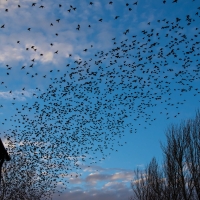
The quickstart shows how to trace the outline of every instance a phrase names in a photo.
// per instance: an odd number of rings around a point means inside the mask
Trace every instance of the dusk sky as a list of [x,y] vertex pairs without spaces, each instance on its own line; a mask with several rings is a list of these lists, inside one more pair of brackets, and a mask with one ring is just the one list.
[[[64,0],[0,0],[0,121],[1,125],[0,136],[6,145],[5,133],[13,137],[12,132],[22,133],[33,142],[43,142],[47,145],[55,141],[55,148],[63,154],[69,151],[69,163],[71,157],[76,157],[79,149],[85,157],[85,161],[81,159],[76,161],[80,168],[71,168],[65,178],[68,183],[64,192],[59,197],[56,193],[54,199],[112,200],[127,199],[132,195],[131,182],[134,178],[134,169],[146,166],[152,158],[156,157],[161,165],[162,153],[159,142],[165,143],[165,132],[168,126],[173,123],[177,124],[186,119],[193,118],[200,102],[199,74],[200,66],[199,56],[200,52],[200,2],[196,0],[115,0],[111,1],[107,0]],[[37,128],[45,132],[41,134],[34,132]],[[62,138],[62,146],[56,144]],[[57,187],[61,187],[62,183],[67,184],[62,180]],[[60,176],[68,171],[59,171]],[[31,130],[35,133],[30,134]]]

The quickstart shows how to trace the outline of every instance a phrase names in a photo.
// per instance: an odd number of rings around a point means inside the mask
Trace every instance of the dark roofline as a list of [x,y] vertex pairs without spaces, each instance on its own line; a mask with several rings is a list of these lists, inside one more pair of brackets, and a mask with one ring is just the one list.
[[7,151],[4,146],[2,141],[0,138],[0,159],[5,159],[6,161],[10,161],[11,159],[7,152]]

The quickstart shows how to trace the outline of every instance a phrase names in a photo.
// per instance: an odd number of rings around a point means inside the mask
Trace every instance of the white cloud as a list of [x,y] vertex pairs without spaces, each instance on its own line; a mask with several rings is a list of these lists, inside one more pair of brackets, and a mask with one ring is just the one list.
[[92,184],[96,183],[95,184],[99,181],[103,181],[108,180],[110,179],[111,175],[106,174],[94,173],[90,173],[89,176],[87,176],[85,180],[87,180],[85,181]]
[[11,60],[18,61],[23,59],[24,57],[23,52],[22,54],[23,50],[22,48],[18,48],[10,46],[6,45],[8,46],[4,46],[4,50],[0,55],[0,62],[7,62]]
[[131,197],[132,193],[132,191],[127,188],[125,188],[122,186],[120,190],[120,186],[117,191],[115,190],[105,189],[101,189],[97,190],[97,189],[84,190],[81,188],[79,188],[67,190],[62,194],[60,196],[56,195],[58,194],[54,195],[53,199],[57,199],[62,200],[66,199],[75,200],[79,199],[84,200],[103,200],[101,199],[108,200],[118,200],[127,199]]
[[36,91],[32,89],[25,91],[12,91],[0,92],[0,99],[13,100],[13,98],[17,98],[15,99],[19,101],[24,101],[28,98],[32,98],[35,93],[36,95]]
[[132,173],[128,172],[120,172],[113,174],[111,178],[113,180],[120,180],[118,179],[127,180],[131,180],[132,179],[134,174],[133,175],[133,171]]
[[[109,188],[107,187],[111,188],[115,188],[119,186],[121,187],[122,183],[116,182],[109,182],[105,184],[104,187],[105,188]],[[123,186],[124,186],[124,185],[123,184]]]

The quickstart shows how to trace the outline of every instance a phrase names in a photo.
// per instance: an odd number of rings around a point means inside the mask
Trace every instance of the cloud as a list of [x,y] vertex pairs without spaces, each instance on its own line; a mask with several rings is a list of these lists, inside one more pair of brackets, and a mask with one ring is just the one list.
[[69,181],[71,184],[81,184],[82,183],[82,179],[78,177],[79,178],[70,178]]
[[[118,168],[103,168],[99,166],[91,166],[90,171],[85,170],[80,177],[75,177],[76,173],[72,172],[72,173],[65,176],[67,181],[69,181],[69,186],[60,197],[58,193],[54,195],[54,199],[60,199],[58,200],[67,199],[74,200],[81,199],[86,200],[84,199],[91,200],[99,200],[101,199],[108,200],[128,199],[132,195],[131,182],[133,180],[134,174],[133,170],[122,169]],[[95,170],[99,170],[98,172]],[[73,175],[73,177],[70,176]],[[62,186],[62,184],[59,185]]]
[[99,181],[104,181],[109,180],[112,176],[113,175],[104,174],[96,173],[93,173],[89,174],[89,176],[84,180],[87,182],[91,184],[95,184]]
[[[82,2],[77,6],[81,10],[77,11],[66,12],[66,8],[70,8],[70,5],[76,6],[75,1],[59,1],[63,6],[58,9],[58,4],[53,1],[45,2],[33,1],[36,2],[36,6],[32,6],[32,0],[23,0],[10,3],[3,3],[2,8],[0,7],[1,12],[0,16],[5,24],[5,28],[1,30],[1,34],[0,39],[3,51],[0,56],[0,63],[8,64],[7,63],[15,65],[21,61],[25,65],[29,66],[31,59],[35,58],[35,65],[44,64],[48,66],[42,66],[45,68],[50,65],[55,67],[66,66],[64,65],[60,65],[67,61],[75,60],[78,58],[84,59],[90,57],[95,51],[108,49],[112,47],[111,39],[115,33],[119,34],[112,25],[113,21],[106,21],[108,9],[111,16],[116,16],[110,4],[105,4],[105,2],[97,1],[92,6],[88,3]],[[75,30],[79,23],[81,26],[80,31]],[[45,5],[44,9],[38,8],[41,4]],[[57,17],[61,19],[59,23],[56,22]],[[5,8],[9,8],[9,12],[5,12]],[[88,49],[87,53],[82,51],[86,48]],[[104,18],[102,23],[97,20]],[[35,46],[36,51],[30,47]],[[31,27],[30,32],[26,29]],[[88,28],[89,23],[92,28]],[[55,32],[60,35],[55,36]],[[53,53],[58,50],[58,54]],[[69,59],[69,54],[73,55]],[[17,8],[20,3],[21,7]],[[49,25],[53,22],[53,26]],[[20,44],[16,43],[20,40]],[[53,46],[49,45],[53,42]],[[29,47],[29,51],[25,49]],[[43,53],[43,57],[39,55]],[[38,70],[42,70],[39,67]],[[122,34],[123,30],[120,31]],[[59,17],[57,16],[59,12]]]
[[103,200],[101,199],[108,200],[117,200],[128,199],[131,197],[132,193],[133,192],[129,189],[119,184],[118,187],[112,188],[115,190],[106,189],[102,189],[96,190],[98,189],[85,190],[85,191],[80,188],[78,188],[70,190],[69,189],[64,193],[59,196],[57,195],[59,194],[54,195],[54,197],[53,199],[65,200],[66,199],[75,200],[79,199],[84,200]]
[[111,181],[126,180],[131,181],[133,177],[134,174],[130,172],[117,172],[113,174],[108,174],[94,173],[90,173],[85,180],[86,182],[91,183],[97,183],[99,181],[106,181],[113,180]]
[[28,98],[32,98],[35,93],[36,95],[36,90],[32,89],[25,91],[12,91],[0,92],[0,99],[13,100],[13,98],[17,98],[15,99],[19,101],[24,101]]
[[125,180],[131,180],[132,179],[134,174],[132,173],[134,172],[120,172],[113,174],[111,178],[113,180],[120,180],[118,179]]
[[103,189],[115,190],[116,191],[124,190],[128,190],[128,189],[127,185],[123,182],[110,182],[106,183],[103,187]]

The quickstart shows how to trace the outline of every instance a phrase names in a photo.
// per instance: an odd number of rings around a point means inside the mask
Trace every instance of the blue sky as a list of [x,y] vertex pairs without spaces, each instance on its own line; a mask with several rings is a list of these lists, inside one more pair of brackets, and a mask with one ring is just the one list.
[[[178,123],[182,120],[193,117],[199,106],[199,71],[200,64],[198,57],[200,52],[199,37],[200,3],[196,0],[178,0],[176,4],[173,0],[162,1],[146,0],[130,1],[116,0],[109,4],[108,0],[94,1],[76,1],[39,1],[26,0],[10,1],[0,0],[0,47],[0,108],[1,136],[6,143],[5,134],[11,135],[11,131],[14,130],[19,133],[27,130],[26,126],[27,122],[22,120],[21,113],[25,115],[37,125],[36,109],[39,104],[39,114],[46,112],[53,107],[51,102],[56,102],[65,107],[67,113],[62,114],[59,116],[53,111],[50,117],[44,117],[40,122],[48,125],[55,123],[54,117],[70,119],[68,127],[62,121],[61,125],[71,128],[69,135],[78,130],[79,134],[83,134],[82,128],[93,133],[102,133],[113,140],[106,139],[89,143],[91,137],[87,137],[89,145],[94,149],[99,145],[104,148],[104,140],[108,145],[108,149],[103,149],[103,156],[98,149],[95,154],[89,149],[85,162],[78,161],[82,169],[72,169],[69,173],[67,189],[60,198],[80,199],[127,199],[131,194],[130,182],[134,177],[133,170],[137,167],[143,167],[155,156],[159,161],[163,160],[159,141],[165,142],[164,132],[171,123]],[[51,142],[62,135],[60,131],[55,128],[53,133],[44,137],[42,141]],[[72,90],[68,92],[66,99],[60,93],[66,85]],[[51,85],[56,88],[55,97],[50,95]],[[90,120],[95,116],[100,125],[95,124]],[[69,176],[77,173],[82,175],[78,178]],[[82,84],[92,82],[91,86],[87,88]],[[115,122],[119,120],[125,120],[121,126]],[[72,111],[70,113],[66,103],[71,104]],[[105,105],[98,110],[98,102]],[[61,83],[57,82],[62,76],[65,81]],[[87,107],[94,115],[89,117]],[[45,101],[41,96],[44,92],[47,97]],[[29,139],[34,143],[34,134]],[[91,121],[85,124],[83,119]],[[78,90],[73,91],[73,87]],[[83,95],[79,99],[78,95]]]

